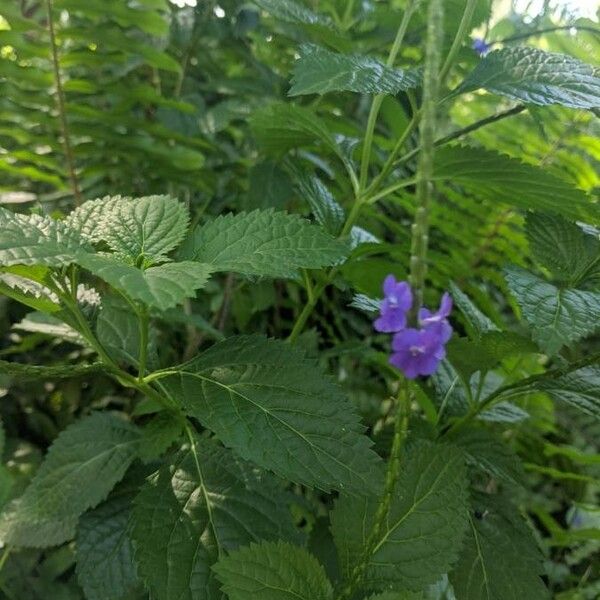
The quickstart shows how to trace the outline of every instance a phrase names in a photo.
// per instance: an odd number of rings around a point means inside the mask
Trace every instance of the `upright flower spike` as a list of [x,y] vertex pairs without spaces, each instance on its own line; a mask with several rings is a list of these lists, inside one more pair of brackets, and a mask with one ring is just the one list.
[[383,286],[384,298],[380,307],[380,316],[374,323],[374,327],[377,331],[387,333],[398,332],[406,327],[407,319],[407,314],[410,310],[413,302],[412,291],[409,284],[403,281],[397,281],[394,276],[390,274],[385,278]]
[[392,343],[393,352],[390,358],[390,363],[401,370],[408,379],[414,379],[419,376],[429,376],[435,372],[440,362],[446,355],[444,338],[446,333],[437,324],[429,328],[419,329],[409,328],[394,335]]

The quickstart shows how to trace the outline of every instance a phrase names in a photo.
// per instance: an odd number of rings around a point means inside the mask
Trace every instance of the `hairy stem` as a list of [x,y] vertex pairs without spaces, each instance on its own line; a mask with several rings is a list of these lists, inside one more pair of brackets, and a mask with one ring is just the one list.
[[419,130],[421,151],[419,157],[416,189],[417,203],[415,218],[412,228],[412,236],[409,278],[412,286],[414,299],[411,313],[414,321],[423,301],[423,291],[427,268],[428,230],[429,208],[433,175],[433,165],[438,93],[439,85],[440,49],[443,32],[443,5],[441,0],[432,0],[429,6],[422,108],[422,118]]
[[149,316],[146,308],[142,307],[138,313],[138,319],[140,336],[139,357],[138,381],[142,382],[145,375],[146,369],[148,349],[149,323]]
[[402,450],[408,429],[411,401],[411,393],[407,382],[399,387],[398,404],[394,424],[394,434],[391,451],[386,470],[384,489],[374,518],[372,528],[364,548],[360,561],[354,568],[349,580],[338,596],[336,600],[349,600],[360,589],[375,549],[381,538],[382,530],[390,509],[399,474]]
[[66,115],[66,105],[64,91],[62,84],[58,54],[52,10],[52,0],[46,0],[47,18],[50,38],[53,68],[56,90],[56,99],[59,118],[63,140],[63,144],[68,173],[75,202],[77,206],[81,203],[81,193],[76,173],[73,153]]

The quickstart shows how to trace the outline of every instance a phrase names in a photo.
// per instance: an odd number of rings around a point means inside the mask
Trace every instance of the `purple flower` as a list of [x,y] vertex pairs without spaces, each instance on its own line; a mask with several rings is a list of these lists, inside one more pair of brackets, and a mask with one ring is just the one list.
[[412,305],[412,290],[407,282],[398,282],[393,275],[388,275],[385,279],[383,284],[384,298],[380,306],[380,316],[374,323],[374,327],[377,331],[389,333],[400,331],[406,327],[407,320],[406,316]]
[[418,328],[407,328],[407,314],[411,309],[413,300],[411,286],[406,282],[398,282],[393,275],[387,275],[383,288],[385,297],[380,306],[380,315],[374,324],[376,331],[394,333],[392,344],[393,352],[390,357],[390,363],[402,371],[408,379],[432,375],[446,355],[445,346],[452,334],[452,328],[448,320],[452,307],[452,299],[448,293],[444,293],[438,310],[434,312],[424,307],[419,309],[417,322]]
[[390,363],[401,370],[408,379],[414,379],[420,375],[425,376],[432,375],[436,370],[440,362],[446,355],[444,338],[439,323],[419,330],[410,328],[395,334],[392,343],[393,352],[390,358]]
[[473,39],[472,48],[481,56],[482,56],[488,53],[492,45],[487,43],[483,39],[479,38]]

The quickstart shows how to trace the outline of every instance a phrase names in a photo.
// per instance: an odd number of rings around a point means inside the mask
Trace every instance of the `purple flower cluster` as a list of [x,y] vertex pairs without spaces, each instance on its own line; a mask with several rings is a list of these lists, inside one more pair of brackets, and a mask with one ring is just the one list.
[[413,300],[412,289],[407,282],[397,281],[393,275],[388,275],[384,281],[383,287],[384,297],[380,306],[380,316],[374,321],[374,327],[378,332],[394,333],[392,344],[393,353],[390,358],[390,363],[402,371],[408,379],[414,379],[419,376],[427,376],[433,374],[446,354],[445,346],[452,334],[452,329],[447,319],[452,309],[452,299],[448,293],[444,294],[438,311],[433,312],[424,307],[420,309],[418,315],[418,328],[407,327],[407,315],[412,306]]
[[483,39],[479,38],[473,39],[472,47],[481,57],[488,53],[492,45],[487,43]]

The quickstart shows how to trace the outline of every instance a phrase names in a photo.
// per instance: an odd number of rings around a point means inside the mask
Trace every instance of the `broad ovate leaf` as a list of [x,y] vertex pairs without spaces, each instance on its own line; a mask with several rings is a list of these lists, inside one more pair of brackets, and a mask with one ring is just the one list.
[[220,555],[252,542],[264,539],[295,538],[296,536],[284,493],[267,476],[259,474],[243,461],[236,460],[230,452],[211,441],[194,437],[192,447],[184,449],[148,480],[135,500],[132,521],[132,533],[139,572],[156,600],[221,600],[221,594],[211,568]]
[[229,214],[219,217],[196,229],[181,247],[181,258],[202,262],[215,271],[231,271],[249,275],[258,275],[274,277],[294,277],[300,268],[317,268],[334,264],[344,258],[348,251],[347,244],[334,238],[319,227],[298,216],[271,210],[261,211],[257,210],[249,213]]
[[394,94],[418,86],[420,79],[420,72],[415,70],[406,71],[398,68],[388,67],[377,59],[359,54],[339,54],[311,44],[301,46],[300,55],[294,66],[292,85],[288,95],[321,94],[334,91],[349,91],[370,94]]
[[304,548],[281,542],[264,542],[259,544],[252,544],[220,559],[214,568],[219,579],[223,584],[222,588],[230,600],[332,600],[333,590],[323,568],[315,558]]
[[[419,591],[438,580],[457,560],[467,525],[468,485],[463,453],[455,447],[427,442],[419,442],[412,445],[405,454],[388,515],[375,545],[369,557],[369,563],[365,577],[365,588],[380,591],[390,587]],[[371,531],[380,498],[375,493],[368,497],[352,497],[341,495],[331,515],[332,528],[342,569],[347,577],[362,558],[366,541]]]
[[600,77],[598,69],[579,60],[563,54],[547,52],[531,47],[507,47],[490,53],[482,60],[457,90],[458,94],[483,88],[490,92],[508,97],[512,99],[541,106],[553,104],[559,104],[567,107],[589,109],[600,106]]
[[371,443],[365,435],[351,404],[336,384],[320,372],[314,361],[306,358],[302,351],[288,344],[258,336],[237,336],[216,344],[185,365],[180,372],[161,380],[167,393],[181,404],[185,411],[213,431],[225,445],[231,447],[241,456],[292,481],[328,490],[334,489],[363,494],[379,481],[381,461],[370,448]]
[[42,547],[63,543],[73,537],[78,517],[89,508],[94,507],[105,498],[113,487],[123,476],[138,452],[139,430],[122,419],[107,413],[95,413],[73,424],[61,433],[51,447],[43,463],[23,495],[8,505],[0,517],[0,538],[4,543],[15,546]]
[[570,288],[560,288],[539,276],[517,266],[511,266],[506,271],[506,280],[522,311],[523,316],[530,326],[533,338],[543,351],[551,355],[555,354],[566,344],[568,345],[590,335],[597,329],[600,318],[600,293]]

